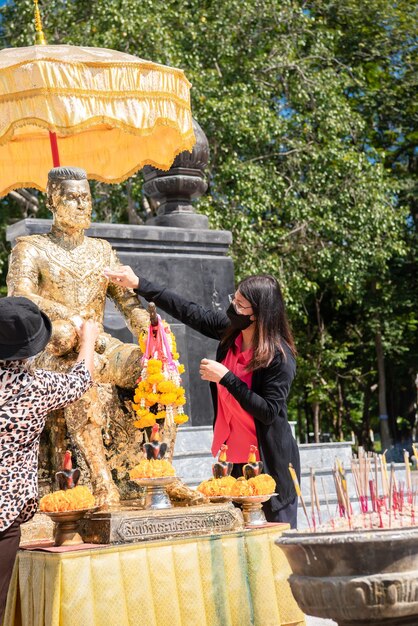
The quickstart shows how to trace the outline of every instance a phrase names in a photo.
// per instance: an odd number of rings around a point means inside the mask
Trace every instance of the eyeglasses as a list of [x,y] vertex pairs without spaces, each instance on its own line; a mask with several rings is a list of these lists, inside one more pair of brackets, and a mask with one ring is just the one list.
[[230,303],[231,304],[232,304],[236,312],[239,313],[246,310],[247,309],[252,309],[252,305],[251,305],[244,307],[237,304],[235,300],[235,294],[228,294],[228,299]]

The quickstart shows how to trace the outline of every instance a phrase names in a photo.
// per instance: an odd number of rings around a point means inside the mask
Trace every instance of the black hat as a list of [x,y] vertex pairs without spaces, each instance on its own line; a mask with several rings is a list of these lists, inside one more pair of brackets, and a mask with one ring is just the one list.
[[0,360],[16,360],[25,359],[35,355],[43,350],[50,338],[52,331],[52,325],[49,317],[40,310],[36,304],[27,298],[23,297],[5,297],[0,299]]

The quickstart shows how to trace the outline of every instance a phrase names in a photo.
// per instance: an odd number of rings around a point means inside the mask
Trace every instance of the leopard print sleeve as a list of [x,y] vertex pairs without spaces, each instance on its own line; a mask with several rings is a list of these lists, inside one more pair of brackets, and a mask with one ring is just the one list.
[[75,365],[68,373],[60,373],[42,370],[40,378],[41,382],[45,389],[44,404],[43,409],[47,412],[64,407],[72,403],[81,398],[88,389],[93,385],[93,381],[84,361],[78,361]]

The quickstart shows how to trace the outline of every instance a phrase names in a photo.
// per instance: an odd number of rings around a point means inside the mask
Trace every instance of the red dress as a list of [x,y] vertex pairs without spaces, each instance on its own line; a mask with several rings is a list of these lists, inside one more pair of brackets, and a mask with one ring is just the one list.
[[[215,424],[212,451],[213,456],[217,455],[221,445],[225,443],[228,447],[227,458],[231,463],[246,463],[250,445],[258,446],[255,425],[253,416],[243,409],[239,403],[223,385],[217,384],[218,396],[218,410]],[[222,363],[250,388],[252,380],[252,372],[246,369],[252,357],[252,348],[241,352],[243,339],[241,332],[236,339],[233,346],[229,349]]]

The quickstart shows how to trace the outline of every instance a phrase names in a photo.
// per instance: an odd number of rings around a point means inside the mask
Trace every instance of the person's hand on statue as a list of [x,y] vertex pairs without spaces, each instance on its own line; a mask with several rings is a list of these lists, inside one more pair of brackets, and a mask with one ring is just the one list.
[[211,359],[205,358],[201,360],[199,372],[202,380],[218,383],[229,370],[223,364]]
[[100,332],[100,328],[97,322],[90,320],[85,320],[81,326],[79,332],[79,344],[80,346],[77,361],[81,361],[84,360],[87,368],[92,376],[93,375],[94,367],[94,360],[95,344]]
[[113,283],[120,286],[128,288],[134,289],[138,288],[139,284],[139,279],[130,266],[119,266],[117,269],[105,268],[104,275]]
[[90,344],[94,345],[98,336],[100,332],[100,328],[98,323],[90,319],[83,322],[79,331],[80,343],[80,347],[86,344]]

